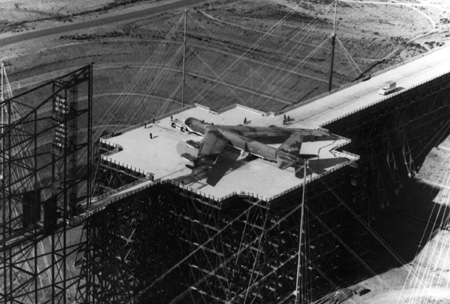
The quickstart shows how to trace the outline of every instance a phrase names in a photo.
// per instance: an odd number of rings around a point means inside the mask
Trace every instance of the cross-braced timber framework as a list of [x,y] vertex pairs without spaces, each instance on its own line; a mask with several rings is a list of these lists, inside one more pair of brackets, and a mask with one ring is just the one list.
[[[0,104],[4,119],[1,128],[0,140],[3,146],[1,153],[0,168],[2,172],[1,189],[1,207],[2,219],[0,249],[0,285],[0,303],[70,303],[80,277],[68,264],[81,246],[79,238],[74,241],[68,238],[67,220],[77,214],[81,198],[88,207],[91,186],[90,181],[90,166],[92,155],[92,66],[89,65],[6,100]],[[80,133],[81,128],[85,129],[85,133]],[[81,102],[79,96],[84,97]]]
[[[247,301],[257,303],[273,302],[286,303],[293,300],[296,266],[296,255],[298,251],[299,190],[287,194],[273,202],[267,203],[250,196],[233,197],[220,204],[169,183],[157,183],[146,190],[112,204],[104,211],[90,218],[85,229],[92,236],[85,256],[87,279],[98,292],[89,299],[101,303],[117,302],[192,303],[243,303]],[[300,271],[304,283],[301,302],[306,302],[331,289],[344,285],[353,268],[361,277],[361,265],[369,277],[377,274],[362,259],[366,251],[364,243],[373,243],[369,238],[376,236],[367,225],[373,217],[372,213],[393,201],[407,178],[412,177],[430,149],[449,134],[450,94],[450,73],[392,96],[386,100],[324,126],[333,132],[353,139],[350,150],[362,156],[358,165],[331,174],[309,185],[307,190],[306,221],[305,227],[306,245],[301,257],[306,266]],[[114,248],[127,248],[128,256],[134,251],[136,259],[119,259],[120,255]],[[134,208],[135,220],[120,217],[121,208]],[[141,221],[141,229],[125,230],[120,227]],[[313,295],[307,293],[308,287],[312,287]],[[113,276],[102,276],[106,270]],[[340,272],[343,267],[348,277]],[[106,219],[108,224],[100,224]],[[143,231],[139,235],[134,231]]]
[[[156,183],[147,189],[110,204],[105,210],[90,217],[86,224],[88,239],[84,268],[91,291],[84,301],[99,303],[245,303],[253,301],[260,303],[290,301],[295,290],[301,196],[301,188],[269,203],[250,196],[235,196],[219,203],[186,190],[172,183]],[[366,218],[367,206],[363,206],[364,202],[350,200],[351,193],[359,191],[350,181],[357,175],[358,169],[349,168],[339,170],[324,177],[326,183],[317,180],[308,184],[306,208],[305,245],[302,254],[302,304],[319,296],[348,278],[342,275],[343,265],[340,261],[344,258],[351,264],[363,254],[362,248],[349,251],[356,241],[361,244],[361,237],[349,208],[355,213]]]
[[[125,187],[134,182],[138,182],[146,179],[147,178],[152,178],[150,173],[144,172],[141,170],[122,164],[109,161],[102,157],[106,155],[116,153],[123,149],[119,145],[113,146],[100,140],[97,145],[98,152],[96,157],[97,159],[97,165],[95,179],[102,182],[95,183],[95,195],[105,195],[110,191]],[[114,136],[113,132],[110,136]]]
[[405,181],[415,175],[423,162],[429,151],[436,146],[450,134],[450,73],[448,73],[395,95],[379,103],[324,126],[332,132],[352,139],[352,143],[347,149],[361,156],[359,165],[368,172],[367,181],[369,196],[379,202],[373,206],[383,207],[394,202],[396,196],[404,186]]

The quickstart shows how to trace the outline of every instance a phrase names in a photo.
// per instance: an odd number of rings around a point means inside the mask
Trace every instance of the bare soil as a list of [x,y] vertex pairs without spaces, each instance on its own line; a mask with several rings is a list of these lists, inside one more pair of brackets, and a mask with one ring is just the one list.
[[[187,20],[186,100],[190,103],[199,102],[216,110],[237,103],[247,105],[265,111],[279,111],[289,106],[298,104],[327,90],[331,51],[331,34],[333,30],[334,7],[331,1],[303,1],[298,7],[295,1],[284,0],[212,1],[188,11]],[[100,108],[100,114],[105,108],[114,109],[113,113],[120,113],[125,93],[142,94],[147,96],[147,108],[134,119],[127,119],[125,125],[138,123],[146,114],[148,119],[155,113],[161,114],[180,106],[181,92],[183,41],[183,11],[162,13],[151,18],[72,33],[49,39],[24,43],[24,47],[14,47],[4,52],[11,80],[23,89],[49,77],[58,71],[63,72],[90,62],[95,62],[95,94],[101,94],[104,101],[96,103]],[[429,20],[421,14],[414,14],[415,10],[405,6],[341,1],[337,7],[336,28],[337,39],[333,83],[335,88],[351,82],[365,73],[369,74],[383,68],[420,54],[445,43],[446,31],[435,32]],[[63,11],[87,18],[93,17],[96,13],[88,13],[102,6],[102,15],[113,1],[99,1],[87,6],[85,12],[79,10],[80,6],[73,4],[64,7]],[[154,1],[142,1],[121,9],[138,9]],[[159,103],[162,97],[172,101],[161,110]],[[425,13],[438,23],[439,19],[426,8]],[[430,32],[421,42],[408,42]],[[108,124],[110,118],[98,118],[100,124]],[[137,97],[126,96],[127,103]],[[106,93],[115,94],[109,98],[105,97]],[[23,12],[16,8],[16,13]]]
[[21,32],[32,29],[53,26],[68,22],[76,22],[92,16],[97,17],[106,14],[111,14],[126,10],[132,9],[137,5],[144,3],[146,4],[158,2],[159,0],[81,0],[74,1],[68,0],[20,0],[16,1],[12,0],[5,0],[0,3],[0,33],[17,32]]

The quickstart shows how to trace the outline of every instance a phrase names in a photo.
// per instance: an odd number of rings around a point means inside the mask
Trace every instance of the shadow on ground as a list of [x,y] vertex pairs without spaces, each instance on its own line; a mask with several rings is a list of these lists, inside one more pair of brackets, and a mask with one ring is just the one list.
[[394,268],[400,267],[411,262],[420,252],[429,240],[441,229],[443,221],[448,217],[450,209],[446,206],[433,202],[441,190],[424,183],[419,179],[409,179],[405,184],[394,205],[380,212],[367,230],[362,245],[364,249],[359,262],[351,261],[345,261],[341,263],[348,263],[345,272],[337,274],[338,280],[334,282],[341,288],[349,287],[357,283],[383,273]]

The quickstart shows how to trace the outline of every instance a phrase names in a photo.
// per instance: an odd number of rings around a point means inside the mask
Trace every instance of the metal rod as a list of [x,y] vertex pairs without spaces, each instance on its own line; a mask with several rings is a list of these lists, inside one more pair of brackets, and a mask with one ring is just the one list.
[[333,33],[331,38],[332,42],[332,47],[331,60],[330,69],[329,78],[329,82],[328,91],[331,91],[332,89],[333,70],[334,68],[334,59],[335,45],[335,41],[336,35]]
[[[2,215],[2,221],[6,227],[7,219],[7,214],[6,216],[7,208],[7,197],[6,186],[3,179],[4,175],[5,168],[6,152],[3,146],[4,135],[3,132],[4,117],[3,116],[3,102],[2,104],[1,109],[1,142],[2,146],[0,152],[2,156],[1,172],[2,176],[0,183],[2,195],[2,206],[1,206],[3,210]],[[2,231],[2,245],[4,265],[3,276],[3,290],[5,302],[6,302],[8,290],[8,273],[9,269],[8,260],[8,256],[6,248],[7,244],[7,233],[8,229],[5,227]],[[2,61],[0,66],[1,82],[1,103],[3,100],[3,63]]]
[[[0,89],[1,89],[0,101],[1,103],[0,112],[1,112],[0,116],[1,121],[0,122],[1,123],[0,130],[1,135],[0,142],[0,148],[2,152],[4,148],[3,140],[4,141],[3,135],[5,122],[4,121],[4,70],[4,65],[3,61],[1,61],[0,66],[0,74],[1,80],[0,78],[1,85]],[[0,179],[3,180],[4,178],[4,169],[5,159],[3,159],[2,162],[2,166],[0,169],[1,170],[0,175]]]
[[182,75],[183,79],[182,88],[182,106],[184,109],[184,105],[185,87],[185,70],[186,52],[186,36],[187,18],[187,9],[185,9],[184,14],[184,32],[183,51],[183,68]]
[[[7,185],[8,205],[3,207],[3,212],[6,212],[6,209],[8,209],[8,220],[9,222],[6,228],[8,235],[10,235],[12,229],[11,225],[12,213],[12,196],[11,198],[12,190],[12,164],[11,157],[13,148],[11,143],[12,141],[12,132],[10,129],[8,133],[7,145],[8,145],[6,158],[5,161],[7,166],[7,170],[8,186]],[[6,299],[13,298],[13,288],[12,284],[13,280],[13,261],[12,257],[13,249],[9,249],[8,262],[8,266],[6,270],[9,275],[8,281],[9,285],[4,293]],[[11,105],[11,101],[8,101],[7,106],[7,116],[6,120],[9,128],[11,121],[11,117],[12,110]]]
[[[5,101],[4,100],[4,64],[2,60],[0,66],[1,82],[1,102]],[[3,122],[3,112],[2,114],[2,124]]]
[[[304,222],[304,205],[305,201],[306,185],[307,170],[308,161],[305,161],[304,165],[303,188],[302,197],[300,221],[299,232],[299,244],[298,248],[297,271],[296,283],[295,296],[295,304],[299,304],[300,302],[300,298],[301,294],[299,289],[302,287],[303,283],[303,277],[301,273],[301,251],[303,239],[302,238]],[[301,280],[300,282],[300,277],[302,277]]]
[[337,8],[337,4],[338,0],[335,0],[335,4],[334,15],[333,30],[333,34],[335,34],[336,30],[336,22]]
[[91,201],[91,196],[95,195],[93,194],[93,185],[91,173],[92,166],[92,162],[94,158],[92,146],[92,130],[93,118],[92,109],[93,87],[93,62],[89,66],[88,94],[88,131],[87,154],[88,155],[87,162],[87,183],[88,187],[87,194],[87,206],[90,207]]
[[328,91],[331,91],[332,89],[332,81],[333,77],[334,61],[335,46],[336,38],[336,23],[337,5],[337,1],[339,0],[335,0],[334,23],[333,21],[333,32],[331,37],[332,45],[331,62],[330,66],[329,81]]

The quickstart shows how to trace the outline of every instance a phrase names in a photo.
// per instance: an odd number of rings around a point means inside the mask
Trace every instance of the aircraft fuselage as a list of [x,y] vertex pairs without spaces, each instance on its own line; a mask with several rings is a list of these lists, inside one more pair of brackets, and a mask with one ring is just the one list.
[[230,144],[234,147],[239,149],[245,152],[248,152],[259,157],[271,160],[275,160],[277,153],[277,148],[268,145],[260,142],[238,134],[231,130],[220,130],[225,137],[229,139]]
[[262,158],[273,161],[277,161],[277,155],[298,162],[302,162],[301,158],[295,157],[276,148],[265,143],[265,142],[269,142],[273,144],[282,143],[294,132],[286,128],[272,127],[231,126],[223,125],[216,125],[208,124],[194,118],[188,118],[185,123],[190,128],[195,132],[205,134],[207,128],[214,128],[229,140],[229,144],[236,148]]

